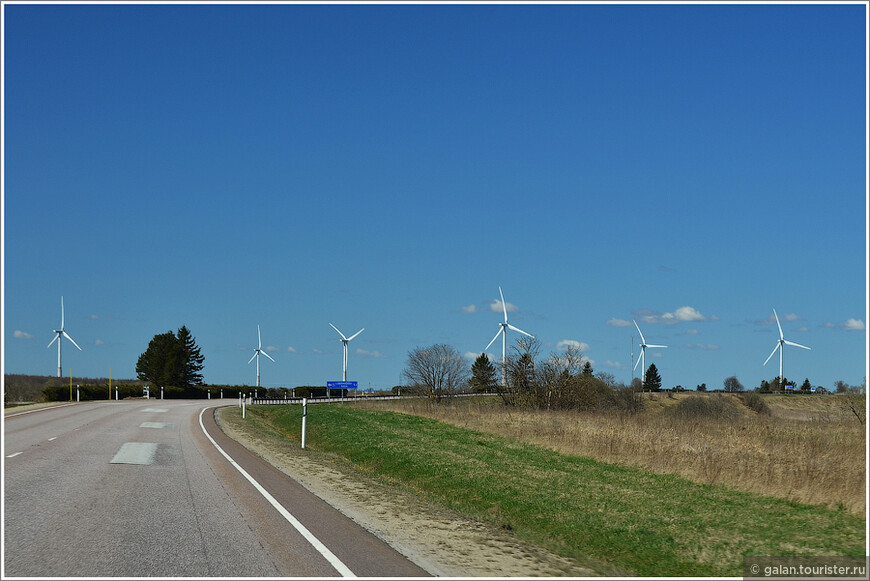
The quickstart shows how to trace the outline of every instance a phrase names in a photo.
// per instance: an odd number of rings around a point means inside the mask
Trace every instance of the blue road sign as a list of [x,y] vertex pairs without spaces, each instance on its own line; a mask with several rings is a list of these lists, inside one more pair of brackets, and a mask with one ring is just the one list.
[[327,381],[327,389],[358,389],[358,381]]

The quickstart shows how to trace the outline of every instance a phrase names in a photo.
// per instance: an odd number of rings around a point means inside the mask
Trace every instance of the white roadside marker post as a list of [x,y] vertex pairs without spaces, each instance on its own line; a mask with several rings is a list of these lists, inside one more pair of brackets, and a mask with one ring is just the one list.
[[301,448],[305,450],[306,444],[306,430],[307,408],[307,399],[303,397],[302,402],[302,425],[301,444]]
[[246,404],[247,398],[244,398],[242,401],[242,418],[245,419],[246,417]]

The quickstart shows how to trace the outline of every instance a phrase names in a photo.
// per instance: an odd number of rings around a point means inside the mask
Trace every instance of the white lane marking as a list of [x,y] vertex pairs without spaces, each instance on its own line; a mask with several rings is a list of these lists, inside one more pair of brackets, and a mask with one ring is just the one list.
[[5,456],[8,458],[13,458],[17,456],[22,454],[22,452],[18,452]]
[[169,411],[167,409],[151,408],[145,408],[142,412],[159,413],[165,412]]
[[203,408],[199,415],[199,421],[202,431],[215,447],[255,488],[310,544],[344,577],[357,577],[354,573],[341,561],[318,539],[250,475],[227,454],[207,432],[202,421],[202,416],[205,411],[213,408]]
[[128,442],[123,445],[110,462],[113,464],[124,464],[147,465],[152,464],[157,450],[158,444],[154,443],[150,443]]
[[76,403],[71,403],[53,406],[49,406],[37,409],[15,413],[7,414],[3,417],[6,418],[14,417],[31,413],[39,412],[63,407],[67,407],[73,405],[77,405],[77,401]]
[[139,427],[142,428],[148,428],[161,429],[166,427],[170,424],[159,422],[142,422]]
[[49,438],[48,441],[52,441],[56,439],[58,437],[51,437],[53,438]]

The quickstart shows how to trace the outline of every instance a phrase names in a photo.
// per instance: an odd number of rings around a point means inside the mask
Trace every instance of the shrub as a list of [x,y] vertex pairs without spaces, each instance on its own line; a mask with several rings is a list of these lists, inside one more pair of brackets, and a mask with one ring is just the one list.
[[767,415],[771,415],[771,411],[769,407],[762,397],[757,392],[752,391],[746,392],[741,395],[743,403],[750,409],[758,414]]
[[678,419],[699,421],[704,420],[721,420],[732,421],[740,418],[740,412],[736,405],[728,398],[717,395],[708,397],[702,396],[693,396],[682,400],[677,404],[665,409],[663,413],[669,414]]

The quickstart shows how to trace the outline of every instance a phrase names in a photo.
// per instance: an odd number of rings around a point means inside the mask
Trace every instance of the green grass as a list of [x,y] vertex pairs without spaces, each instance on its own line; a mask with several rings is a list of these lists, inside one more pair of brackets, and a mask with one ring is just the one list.
[[[408,414],[362,410],[352,405],[309,405],[307,447],[340,457],[370,475],[408,489],[460,512],[503,527],[518,537],[580,562],[601,561],[626,574],[644,576],[741,576],[743,556],[830,555],[865,556],[865,519],[853,514],[710,485],[699,484],[680,478],[558,453],[510,439],[460,428],[442,422]],[[301,406],[248,407],[249,421],[266,424],[270,431],[288,439],[288,445],[298,446],[301,435]]]

